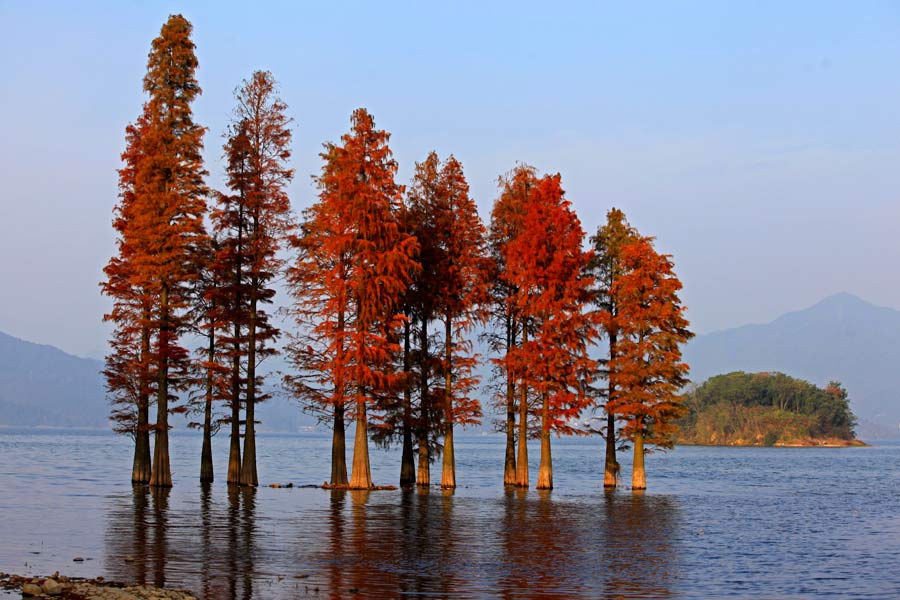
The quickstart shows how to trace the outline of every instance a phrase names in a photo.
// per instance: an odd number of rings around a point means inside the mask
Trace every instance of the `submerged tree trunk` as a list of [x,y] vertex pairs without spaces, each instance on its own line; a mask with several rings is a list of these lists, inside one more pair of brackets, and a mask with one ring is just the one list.
[[[258,487],[258,480],[256,460],[255,435],[256,367],[256,318],[257,302],[255,293],[251,291],[248,334],[247,359],[247,388],[245,414],[245,430],[243,454],[243,459],[240,476],[240,485]],[[257,283],[254,279],[251,285],[251,290],[255,290]]]
[[416,482],[418,486],[426,487],[430,486],[430,464],[429,433],[430,427],[429,410],[428,355],[428,342],[427,319],[424,315],[421,319],[420,340],[420,420],[418,430],[418,465]]
[[148,385],[149,375],[147,367],[147,363],[150,350],[150,334],[147,322],[150,318],[145,310],[141,335],[140,374],[138,403],[137,408],[137,429],[135,433],[135,451],[133,464],[132,483],[149,483],[151,475],[151,459],[149,427],[149,392]]
[[443,456],[441,488],[451,489],[456,487],[453,430],[454,425],[453,410],[452,381],[452,371],[451,367],[452,355],[452,323],[448,315],[445,319],[445,402],[445,434]]
[[[506,375],[506,440],[504,474],[504,485],[516,485],[515,415],[515,384],[512,371],[507,364]],[[507,314],[506,321],[506,348],[508,353],[515,343],[515,324],[511,315]]]
[[[527,436],[528,387],[523,376],[521,383],[519,411],[518,457],[517,455],[516,476],[515,485],[518,487],[529,488]],[[523,322],[522,344],[524,346],[527,341],[527,330]]]
[[169,323],[168,288],[164,285],[161,290],[160,307],[160,316],[159,351],[157,381],[157,419],[154,438],[154,454],[149,485],[157,487],[171,487],[172,485],[168,446],[168,358],[167,353],[169,342]]
[[372,488],[372,483],[368,450],[366,404],[366,400],[365,395],[361,393],[358,402],[354,451],[350,483],[349,489],[368,489]]
[[635,435],[634,444],[633,475],[632,473],[632,490],[642,490],[646,489],[646,482],[644,462],[644,438],[642,430],[638,430]]
[[408,487],[414,485],[416,480],[415,465],[414,460],[412,438],[412,420],[411,393],[409,376],[410,372],[410,324],[408,319],[404,324],[404,334],[403,365],[405,377],[404,386],[402,437],[402,449],[400,479],[400,487]]
[[214,330],[211,329],[209,334],[208,361],[203,429],[203,439],[201,455],[200,482],[210,482],[214,481],[214,475],[212,451],[211,444],[212,430],[212,408],[214,384],[213,380],[214,376],[213,366],[213,362],[215,354],[215,339]]
[[551,446],[549,414],[549,400],[547,392],[542,393],[541,439],[541,455],[538,478],[537,489],[549,490],[553,488]]
[[229,462],[227,476],[227,484],[239,484],[241,467],[240,432],[240,366],[239,341],[239,324],[234,324],[234,344],[232,361],[231,402],[231,417],[230,440]]
[[135,433],[135,448],[133,464],[132,483],[149,483],[151,475],[151,458],[149,428],[149,399],[146,398],[138,404],[138,415],[137,430]]
[[334,406],[333,430],[332,451],[332,464],[330,485],[347,485],[348,482],[347,473],[345,439],[345,423],[344,418],[345,408],[342,402]]
[[[616,450],[615,415],[611,413],[607,410],[607,424],[605,456],[604,483],[603,481],[604,488],[615,488],[617,485],[618,475],[620,466],[617,461]],[[616,354],[616,333],[609,333],[609,358],[611,362],[614,359]],[[608,386],[607,403],[611,401],[615,388],[611,372],[608,376]]]

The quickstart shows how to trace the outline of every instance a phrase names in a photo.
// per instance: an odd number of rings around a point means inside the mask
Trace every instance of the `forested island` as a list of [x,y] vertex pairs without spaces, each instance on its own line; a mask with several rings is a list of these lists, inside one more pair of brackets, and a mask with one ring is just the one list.
[[856,438],[854,430],[856,419],[850,408],[847,392],[839,382],[833,381],[822,389],[809,382],[776,372],[747,373],[734,372],[713,377],[685,395],[684,405],[688,412],[679,423],[678,443],[689,445],[778,446],[841,446],[864,445]]

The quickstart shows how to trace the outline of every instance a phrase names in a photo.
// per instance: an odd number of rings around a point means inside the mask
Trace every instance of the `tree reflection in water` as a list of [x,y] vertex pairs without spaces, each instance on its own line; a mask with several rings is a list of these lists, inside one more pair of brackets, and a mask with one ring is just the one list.
[[163,584],[191,590],[203,598],[235,600],[308,597],[318,598],[420,596],[494,597],[513,598],[667,597],[677,585],[677,502],[667,497],[624,493],[570,497],[520,489],[507,491],[499,498],[423,489],[392,492],[298,490],[268,493],[254,488],[204,486],[190,494],[135,486],[130,497],[115,498],[108,514],[106,576],[126,582]]

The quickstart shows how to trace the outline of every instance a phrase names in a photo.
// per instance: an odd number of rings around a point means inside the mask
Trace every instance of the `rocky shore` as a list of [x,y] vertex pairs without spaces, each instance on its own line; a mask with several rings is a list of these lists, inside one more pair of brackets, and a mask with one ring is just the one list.
[[0,573],[0,588],[12,591],[19,590],[24,598],[54,598],[64,600],[197,600],[194,596],[185,591],[156,588],[152,586],[130,586],[120,583],[107,581],[102,577],[90,579],[64,576],[57,572],[50,576],[38,577]]

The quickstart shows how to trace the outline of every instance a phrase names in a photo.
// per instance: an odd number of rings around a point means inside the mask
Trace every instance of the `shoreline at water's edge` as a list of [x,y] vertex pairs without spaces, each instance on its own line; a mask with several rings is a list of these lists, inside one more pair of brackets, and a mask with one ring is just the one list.
[[183,590],[164,588],[148,585],[129,585],[119,582],[107,581],[102,577],[92,578],[68,577],[57,572],[50,576],[28,576],[4,573],[0,572],[0,589],[11,591],[20,591],[23,597],[53,597],[67,600],[198,600],[191,593]]
[[720,443],[676,442],[676,446],[711,447],[739,447],[762,448],[768,447],[781,448],[838,448],[869,447],[869,444],[860,440],[841,440],[828,439],[824,440],[811,440],[807,442],[797,442],[785,443],[777,442],[772,445],[767,445],[760,443],[737,442],[733,443]]

